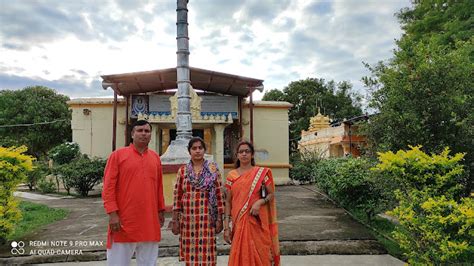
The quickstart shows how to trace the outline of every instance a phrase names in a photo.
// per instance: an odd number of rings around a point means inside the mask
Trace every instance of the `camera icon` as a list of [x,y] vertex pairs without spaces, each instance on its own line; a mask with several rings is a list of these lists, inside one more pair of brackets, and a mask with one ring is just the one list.
[[11,254],[14,255],[23,255],[25,252],[25,248],[24,250],[25,244],[23,241],[12,241],[11,244],[12,249],[11,250]]

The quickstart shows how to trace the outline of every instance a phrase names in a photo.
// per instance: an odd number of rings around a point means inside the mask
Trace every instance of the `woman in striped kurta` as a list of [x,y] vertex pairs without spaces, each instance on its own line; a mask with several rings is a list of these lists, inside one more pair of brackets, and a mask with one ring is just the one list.
[[216,265],[217,258],[216,245],[216,234],[223,230],[222,215],[224,211],[221,184],[221,176],[216,164],[208,161],[204,159],[205,147],[204,141],[200,138],[192,138],[188,146],[188,150],[191,156],[191,161],[187,164],[181,167],[178,171],[174,192],[173,217],[171,224],[173,233],[180,235],[180,245],[179,260],[184,262],[188,265]]

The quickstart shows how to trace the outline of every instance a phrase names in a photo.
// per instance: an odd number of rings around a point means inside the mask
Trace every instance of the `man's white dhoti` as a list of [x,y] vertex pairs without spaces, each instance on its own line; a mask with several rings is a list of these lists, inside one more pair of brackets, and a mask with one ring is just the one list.
[[126,266],[130,265],[131,259],[134,253],[136,258],[137,264],[139,266],[155,266],[156,264],[159,252],[159,246],[158,242],[147,242],[125,243],[118,243],[114,242],[111,249],[107,249],[107,265],[114,266]]

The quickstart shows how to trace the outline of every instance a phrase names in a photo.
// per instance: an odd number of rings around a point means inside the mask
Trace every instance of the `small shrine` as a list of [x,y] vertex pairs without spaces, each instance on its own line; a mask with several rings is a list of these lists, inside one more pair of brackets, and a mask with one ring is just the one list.
[[365,145],[366,142],[365,137],[358,134],[358,126],[356,122],[364,119],[368,119],[367,115],[356,117],[349,119],[345,119],[341,122],[331,124],[331,119],[321,113],[320,108],[318,108],[318,112],[315,116],[310,118],[309,130],[301,130],[301,138],[298,144],[298,150],[303,153],[316,153],[323,158],[336,157],[341,157],[350,155],[358,157],[360,154],[361,147]]

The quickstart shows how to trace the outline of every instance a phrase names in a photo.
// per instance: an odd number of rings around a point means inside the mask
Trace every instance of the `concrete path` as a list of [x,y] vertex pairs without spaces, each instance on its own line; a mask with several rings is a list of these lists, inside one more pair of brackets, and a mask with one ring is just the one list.
[[[353,220],[341,209],[336,207],[324,197],[314,191],[311,186],[279,186],[276,193],[281,249],[282,255],[321,255],[330,254],[353,255],[381,255],[387,253],[365,227]],[[11,245],[0,247],[0,263],[45,263],[73,261],[99,261],[105,259],[105,247],[107,219],[102,206],[102,201],[100,197],[65,199],[36,198],[24,193],[19,195],[25,200],[45,204],[51,207],[65,208],[70,210],[69,216],[65,219],[49,225],[16,241],[20,244],[24,243],[23,255],[13,254]],[[160,256],[167,257],[178,256],[178,238],[171,234],[170,230],[164,229],[162,233],[162,240],[160,244]],[[217,239],[219,255],[227,255],[229,251],[229,245],[225,244],[220,234]],[[166,225],[171,217],[167,214]]]
[[27,200],[49,200],[62,199],[59,197],[55,196],[51,196],[40,194],[26,192],[16,191],[15,193],[14,191],[14,196],[20,198]]

